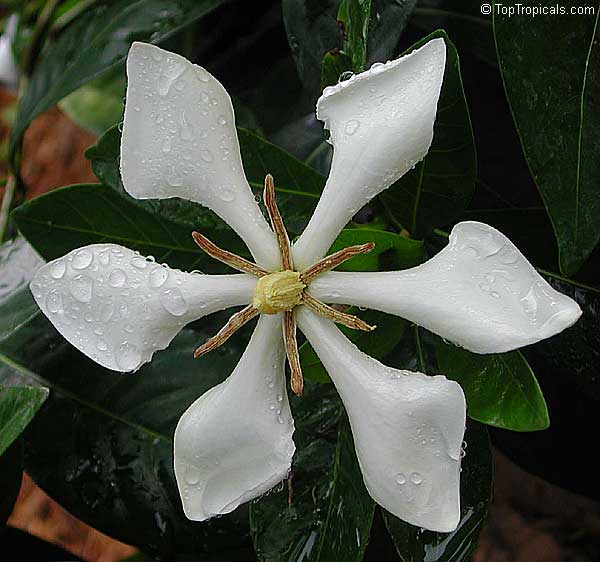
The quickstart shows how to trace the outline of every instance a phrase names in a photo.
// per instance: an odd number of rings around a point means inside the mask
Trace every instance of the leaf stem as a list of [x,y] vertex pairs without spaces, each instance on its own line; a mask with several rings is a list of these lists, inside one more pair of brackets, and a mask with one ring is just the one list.
[[7,179],[3,196],[2,197],[2,201],[0,207],[0,244],[4,241],[8,226],[9,215],[16,188],[16,180],[14,175],[10,174]]
[[73,8],[67,11],[55,20],[49,31],[49,35],[53,37],[59,34],[78,17],[98,2],[98,0],[80,0]]

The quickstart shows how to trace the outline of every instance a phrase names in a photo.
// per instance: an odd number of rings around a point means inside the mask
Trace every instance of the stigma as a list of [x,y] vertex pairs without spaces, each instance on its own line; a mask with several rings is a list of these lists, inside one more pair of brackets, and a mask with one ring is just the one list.
[[303,292],[306,286],[301,279],[301,273],[289,270],[284,271],[275,272],[259,278],[255,288],[253,300],[253,307],[262,313],[267,314],[274,314],[285,311],[291,310],[302,302],[303,296]]

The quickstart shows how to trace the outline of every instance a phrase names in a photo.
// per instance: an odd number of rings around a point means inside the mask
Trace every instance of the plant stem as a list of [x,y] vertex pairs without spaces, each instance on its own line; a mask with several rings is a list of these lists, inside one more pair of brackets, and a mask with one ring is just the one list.
[[98,0],[80,0],[74,7],[57,18],[50,29],[49,34],[53,37],[57,35],[77,18],[94,5],[98,3]]
[[0,207],[0,242],[1,244],[4,240],[8,226],[9,215],[15,193],[16,181],[14,175],[10,174],[7,179]]

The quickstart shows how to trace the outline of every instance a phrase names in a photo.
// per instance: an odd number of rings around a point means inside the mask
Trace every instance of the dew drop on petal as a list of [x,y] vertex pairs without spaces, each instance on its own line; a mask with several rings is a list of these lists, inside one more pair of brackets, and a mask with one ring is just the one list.
[[64,260],[57,260],[52,266],[50,270],[50,275],[55,279],[60,279],[63,277],[66,270],[66,264]]
[[136,346],[128,341],[125,341],[121,343],[116,352],[116,361],[120,368],[127,370],[133,370],[141,363],[141,354]]
[[360,127],[360,123],[359,121],[355,119],[350,119],[346,124],[344,130],[346,134],[347,135],[351,136],[355,134],[359,128]]
[[232,202],[235,198],[235,194],[232,189],[226,188],[221,188],[223,189],[219,190],[218,194],[221,200],[225,202]]
[[406,482],[406,477],[404,473],[398,473],[395,478],[395,480],[396,484],[400,485],[404,485]]
[[419,485],[422,483],[423,479],[422,475],[418,472],[413,472],[410,476],[410,481],[415,485]]
[[160,301],[163,306],[168,312],[174,316],[182,316],[187,312],[188,308],[187,304],[180,290],[176,288],[168,289],[161,294]]
[[125,283],[127,278],[126,274],[123,270],[116,268],[110,273],[108,279],[108,283],[113,287],[117,288],[122,287]]
[[213,155],[211,151],[207,149],[203,149],[200,153],[200,156],[203,161],[209,163],[213,161],[214,159]]
[[147,262],[145,258],[141,256],[134,256],[131,260],[131,265],[139,269],[143,269],[147,267]]
[[192,466],[188,466],[186,469],[184,478],[187,484],[192,486],[198,484],[200,479],[200,475],[199,470]]
[[62,311],[63,308],[62,303],[62,296],[57,290],[53,290],[48,293],[45,303],[47,309],[50,313],[55,314]]
[[149,283],[150,287],[155,288],[159,288],[165,283],[169,276],[169,272],[166,268],[160,267],[156,267],[149,273]]
[[72,279],[69,288],[71,293],[75,299],[81,302],[89,302],[91,298],[92,294],[93,284],[93,280],[86,275],[78,275]]
[[74,258],[73,256],[72,266],[74,269],[81,270],[85,269],[91,264],[93,257],[92,253],[86,249],[82,249],[75,253]]

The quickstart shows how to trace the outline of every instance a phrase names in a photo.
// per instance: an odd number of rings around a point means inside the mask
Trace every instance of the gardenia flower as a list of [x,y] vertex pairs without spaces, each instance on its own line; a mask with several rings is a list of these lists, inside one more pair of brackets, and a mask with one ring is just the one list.
[[352,273],[329,271],[349,256],[372,250],[373,244],[355,246],[324,258],[342,228],[360,208],[418,163],[429,149],[445,65],[445,41],[436,38],[407,56],[372,68],[324,91],[317,104],[317,117],[326,124],[334,150],[331,171],[315,211],[303,234],[291,248],[275,199],[272,177],[266,176],[264,199],[272,227],[265,220],[244,175],[230,98],[220,83],[205,70],[176,55],[147,44],[133,43],[127,61],[128,83],[121,152],[121,175],[126,192],[139,199],[181,197],[203,204],[223,219],[247,244],[255,263],[216,247],[199,232],[193,238],[208,253],[243,273],[227,275],[204,275],[179,271],[152,262],[127,248],[111,244],[95,244],[80,248],[40,268],[31,285],[36,302],[63,336],[85,354],[108,369],[132,372],[169,344],[183,325],[226,307],[244,306],[216,336],[195,351],[197,357],[223,343],[238,327],[257,315],[259,319],[248,345],[231,376],[196,400],[181,417],[174,436],[174,468],[186,516],[196,521],[227,513],[270,489],[288,475],[294,452],[294,425],[286,391],[285,358],[290,363],[292,391],[302,394],[302,377],[295,335],[296,323],[316,351],[345,404],[366,489],[378,504],[409,523],[440,532],[454,531],[460,519],[459,478],[466,409],[462,387],[446,378],[390,368],[364,354],[336,327],[334,321],[358,329],[373,329],[361,320],[328,305],[335,304],[366,307],[403,317],[465,348],[478,353],[504,352],[550,337],[574,323],[581,313],[576,303],[551,288],[506,237],[491,227],[477,222],[461,222],[452,231],[447,247],[423,265],[405,271]]

